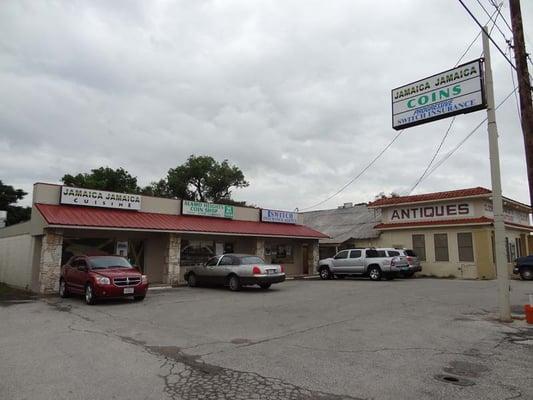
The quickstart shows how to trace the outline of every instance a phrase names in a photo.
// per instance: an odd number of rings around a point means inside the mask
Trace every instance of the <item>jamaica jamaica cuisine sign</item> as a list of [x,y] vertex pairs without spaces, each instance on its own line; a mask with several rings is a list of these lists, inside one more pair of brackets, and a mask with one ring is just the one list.
[[141,196],[139,195],[112,192],[63,186],[62,185],[60,203],[62,204],[110,208],[133,210],[141,210]]
[[409,84],[392,90],[392,128],[398,130],[460,114],[469,113],[486,108],[486,103],[483,79],[482,59],[478,59],[449,70]]

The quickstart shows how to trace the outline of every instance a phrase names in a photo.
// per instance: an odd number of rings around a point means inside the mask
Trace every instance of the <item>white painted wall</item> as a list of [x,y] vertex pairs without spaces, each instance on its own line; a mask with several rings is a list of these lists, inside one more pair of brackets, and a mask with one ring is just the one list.
[[19,288],[30,289],[32,273],[32,237],[28,234],[23,235],[0,238],[0,282]]

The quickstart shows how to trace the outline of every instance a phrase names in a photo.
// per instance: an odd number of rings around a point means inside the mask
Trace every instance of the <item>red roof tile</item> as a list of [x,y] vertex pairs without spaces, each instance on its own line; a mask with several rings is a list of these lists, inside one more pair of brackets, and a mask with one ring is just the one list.
[[297,237],[302,238],[327,238],[328,236],[303,225],[246,221],[240,221],[217,218],[175,215],[120,210],[59,205],[34,204],[48,224],[58,226],[77,226],[116,229],[148,230],[161,231],[192,232],[261,236]]
[[376,207],[401,204],[431,201],[438,200],[445,200],[457,198],[471,197],[483,195],[491,195],[491,190],[481,187],[476,187],[474,188],[463,189],[457,190],[431,193],[416,195],[405,196],[386,198],[378,199],[373,202],[369,203],[369,207]]
[[[375,226],[374,228],[380,230],[400,228],[418,227],[431,226],[454,225],[484,224],[493,224],[493,218],[483,217],[477,218],[451,219],[446,220],[418,221],[398,223],[382,223]],[[533,232],[533,226],[518,224],[509,222],[505,222],[505,225],[507,225],[527,229]]]

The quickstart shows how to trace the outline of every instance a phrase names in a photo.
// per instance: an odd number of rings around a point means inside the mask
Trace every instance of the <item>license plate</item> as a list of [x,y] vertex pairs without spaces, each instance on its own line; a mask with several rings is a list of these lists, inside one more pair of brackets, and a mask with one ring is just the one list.
[[122,293],[127,294],[133,294],[134,292],[134,288],[124,288],[124,292]]
[[276,272],[276,270],[274,269],[266,269],[267,276],[268,275],[277,273]]
[[401,269],[405,271],[409,270],[409,267],[402,267]]

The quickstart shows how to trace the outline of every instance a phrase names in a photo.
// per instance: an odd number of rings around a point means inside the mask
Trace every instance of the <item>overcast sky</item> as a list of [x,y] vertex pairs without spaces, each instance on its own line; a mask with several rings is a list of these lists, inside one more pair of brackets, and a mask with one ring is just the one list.
[[[122,167],[138,177],[141,186],[166,175],[168,169],[184,162],[190,154],[211,155],[219,160],[227,159],[242,169],[251,186],[234,192],[234,198],[260,206],[285,209],[306,208],[331,195],[357,174],[397,134],[391,127],[391,89],[453,67],[479,30],[457,0],[238,1],[148,1],[116,0],[66,1],[5,0],[0,3],[0,181],[30,191],[34,181],[58,183],[63,174],[85,172],[100,166]],[[378,192],[407,192],[426,167],[450,123],[449,119],[407,129],[380,160],[342,193],[317,208],[331,208],[346,202],[370,202]],[[445,163],[419,185],[414,193],[491,185],[486,126],[482,127]],[[529,204],[523,140],[514,96],[497,111],[504,195]],[[485,110],[458,117],[440,153],[444,156],[486,116]],[[492,48],[496,103],[509,94],[513,87],[510,65]],[[533,2],[521,0],[528,51],[533,53]],[[464,1],[484,24],[488,18],[475,0]],[[462,61],[467,62],[482,55],[480,38]],[[505,49],[503,36],[495,29],[492,36]],[[497,23],[508,39],[512,35],[500,18]],[[494,10],[489,0],[480,0],[491,14]],[[501,12],[510,21],[507,0]]]

